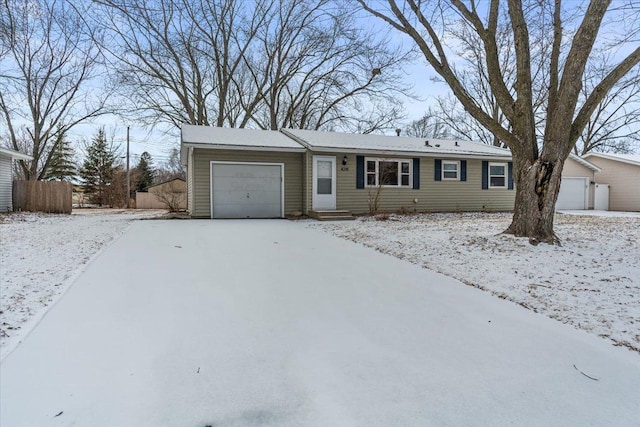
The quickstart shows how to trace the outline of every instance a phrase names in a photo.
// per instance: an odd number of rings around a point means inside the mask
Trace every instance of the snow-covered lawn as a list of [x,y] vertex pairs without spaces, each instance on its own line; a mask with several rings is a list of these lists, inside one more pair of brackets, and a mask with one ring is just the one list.
[[4,358],[66,289],[98,251],[126,230],[133,220],[161,215],[165,211],[133,211],[110,209],[80,209],[69,215],[22,213],[0,215],[0,359]]
[[637,354],[465,285],[456,280],[295,222],[280,220],[193,220],[185,221],[138,221],[94,259],[21,345],[0,364],[0,425],[7,426],[368,426],[637,426],[640,403],[640,359]]
[[367,217],[351,222],[329,223],[313,223],[311,227],[318,227],[339,237],[354,241],[460,280],[466,284],[486,290],[499,297],[512,301],[557,320],[612,340],[615,344],[640,352],[640,216],[583,216],[560,214],[556,216],[556,232],[563,242],[561,248],[543,244],[532,246],[524,239],[502,234],[510,222],[511,214],[493,214],[477,213],[472,214],[426,214],[411,216],[390,216],[386,222]]

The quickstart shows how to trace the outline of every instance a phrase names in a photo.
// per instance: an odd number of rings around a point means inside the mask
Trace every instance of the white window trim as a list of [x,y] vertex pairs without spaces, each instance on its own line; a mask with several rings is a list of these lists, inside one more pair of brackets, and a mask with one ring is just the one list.
[[[503,189],[508,188],[508,164],[500,162],[489,162],[487,171],[488,175],[487,179],[488,181],[488,189]],[[491,177],[494,176],[498,177],[503,175],[491,175],[491,166],[500,166],[504,167],[504,186],[493,186],[491,183]]]
[[[411,159],[389,158],[374,158],[366,157],[364,167],[364,179],[365,187],[378,187],[379,173],[379,162],[394,162],[398,163],[398,185],[382,185],[379,187],[388,188],[413,188],[413,164]],[[375,161],[375,175],[376,185],[368,185],[368,174],[370,174],[367,167],[369,161]],[[409,167],[408,180],[408,185],[402,185],[402,176],[407,174],[401,172],[402,163],[408,163]]]
[[[446,181],[458,181],[460,180],[461,170],[460,171],[461,167],[460,161],[442,160],[441,163],[441,180]],[[444,165],[447,164],[455,164],[456,166],[456,177],[454,178],[449,178],[445,177],[445,169]],[[453,172],[451,171],[446,171],[449,172]]]

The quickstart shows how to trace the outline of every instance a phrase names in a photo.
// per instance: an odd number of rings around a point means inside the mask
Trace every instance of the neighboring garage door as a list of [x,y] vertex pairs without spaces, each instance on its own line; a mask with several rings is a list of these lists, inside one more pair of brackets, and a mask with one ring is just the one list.
[[211,163],[211,194],[212,218],[269,218],[282,217],[283,203],[283,165],[279,164],[244,163]]
[[588,178],[584,177],[563,177],[561,183],[560,189],[556,205],[556,210],[583,210],[588,208],[587,200]]

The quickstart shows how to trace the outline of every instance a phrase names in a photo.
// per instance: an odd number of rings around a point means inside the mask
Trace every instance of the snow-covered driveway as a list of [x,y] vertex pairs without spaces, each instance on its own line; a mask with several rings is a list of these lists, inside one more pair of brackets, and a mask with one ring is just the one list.
[[141,221],[95,259],[32,333],[1,365],[0,426],[235,426],[258,425],[310,426],[505,425],[637,425],[640,405],[640,360],[636,354],[428,270],[296,223],[284,221],[192,221]]

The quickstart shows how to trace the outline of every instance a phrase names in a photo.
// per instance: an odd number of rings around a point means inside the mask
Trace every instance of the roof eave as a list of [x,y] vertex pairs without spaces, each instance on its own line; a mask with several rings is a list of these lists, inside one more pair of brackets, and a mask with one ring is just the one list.
[[640,166],[640,162],[635,161],[630,159],[627,159],[609,155],[602,153],[588,153],[583,156],[586,157],[590,157],[592,156],[601,158],[609,160],[616,161],[629,164],[636,166]]
[[570,154],[569,157],[570,158],[574,160],[580,164],[590,169],[595,172],[600,172],[603,170],[602,169],[590,162],[574,154]]
[[335,152],[351,154],[389,155],[400,156],[428,157],[433,158],[441,158],[448,157],[452,158],[489,159],[502,159],[509,160],[513,157],[510,155],[494,153],[462,153],[440,152],[425,152],[417,151],[364,149],[332,147],[316,147],[310,146],[309,149],[314,152]]
[[0,149],[0,154],[3,154],[16,160],[23,160],[28,161],[33,160],[33,157],[29,155],[21,153],[17,151],[9,149],[1,148]]
[[285,152],[302,153],[306,151],[306,147],[282,147],[260,146],[256,146],[224,144],[196,143],[182,142],[182,147],[190,147],[202,149],[223,150],[250,151],[266,151]]

